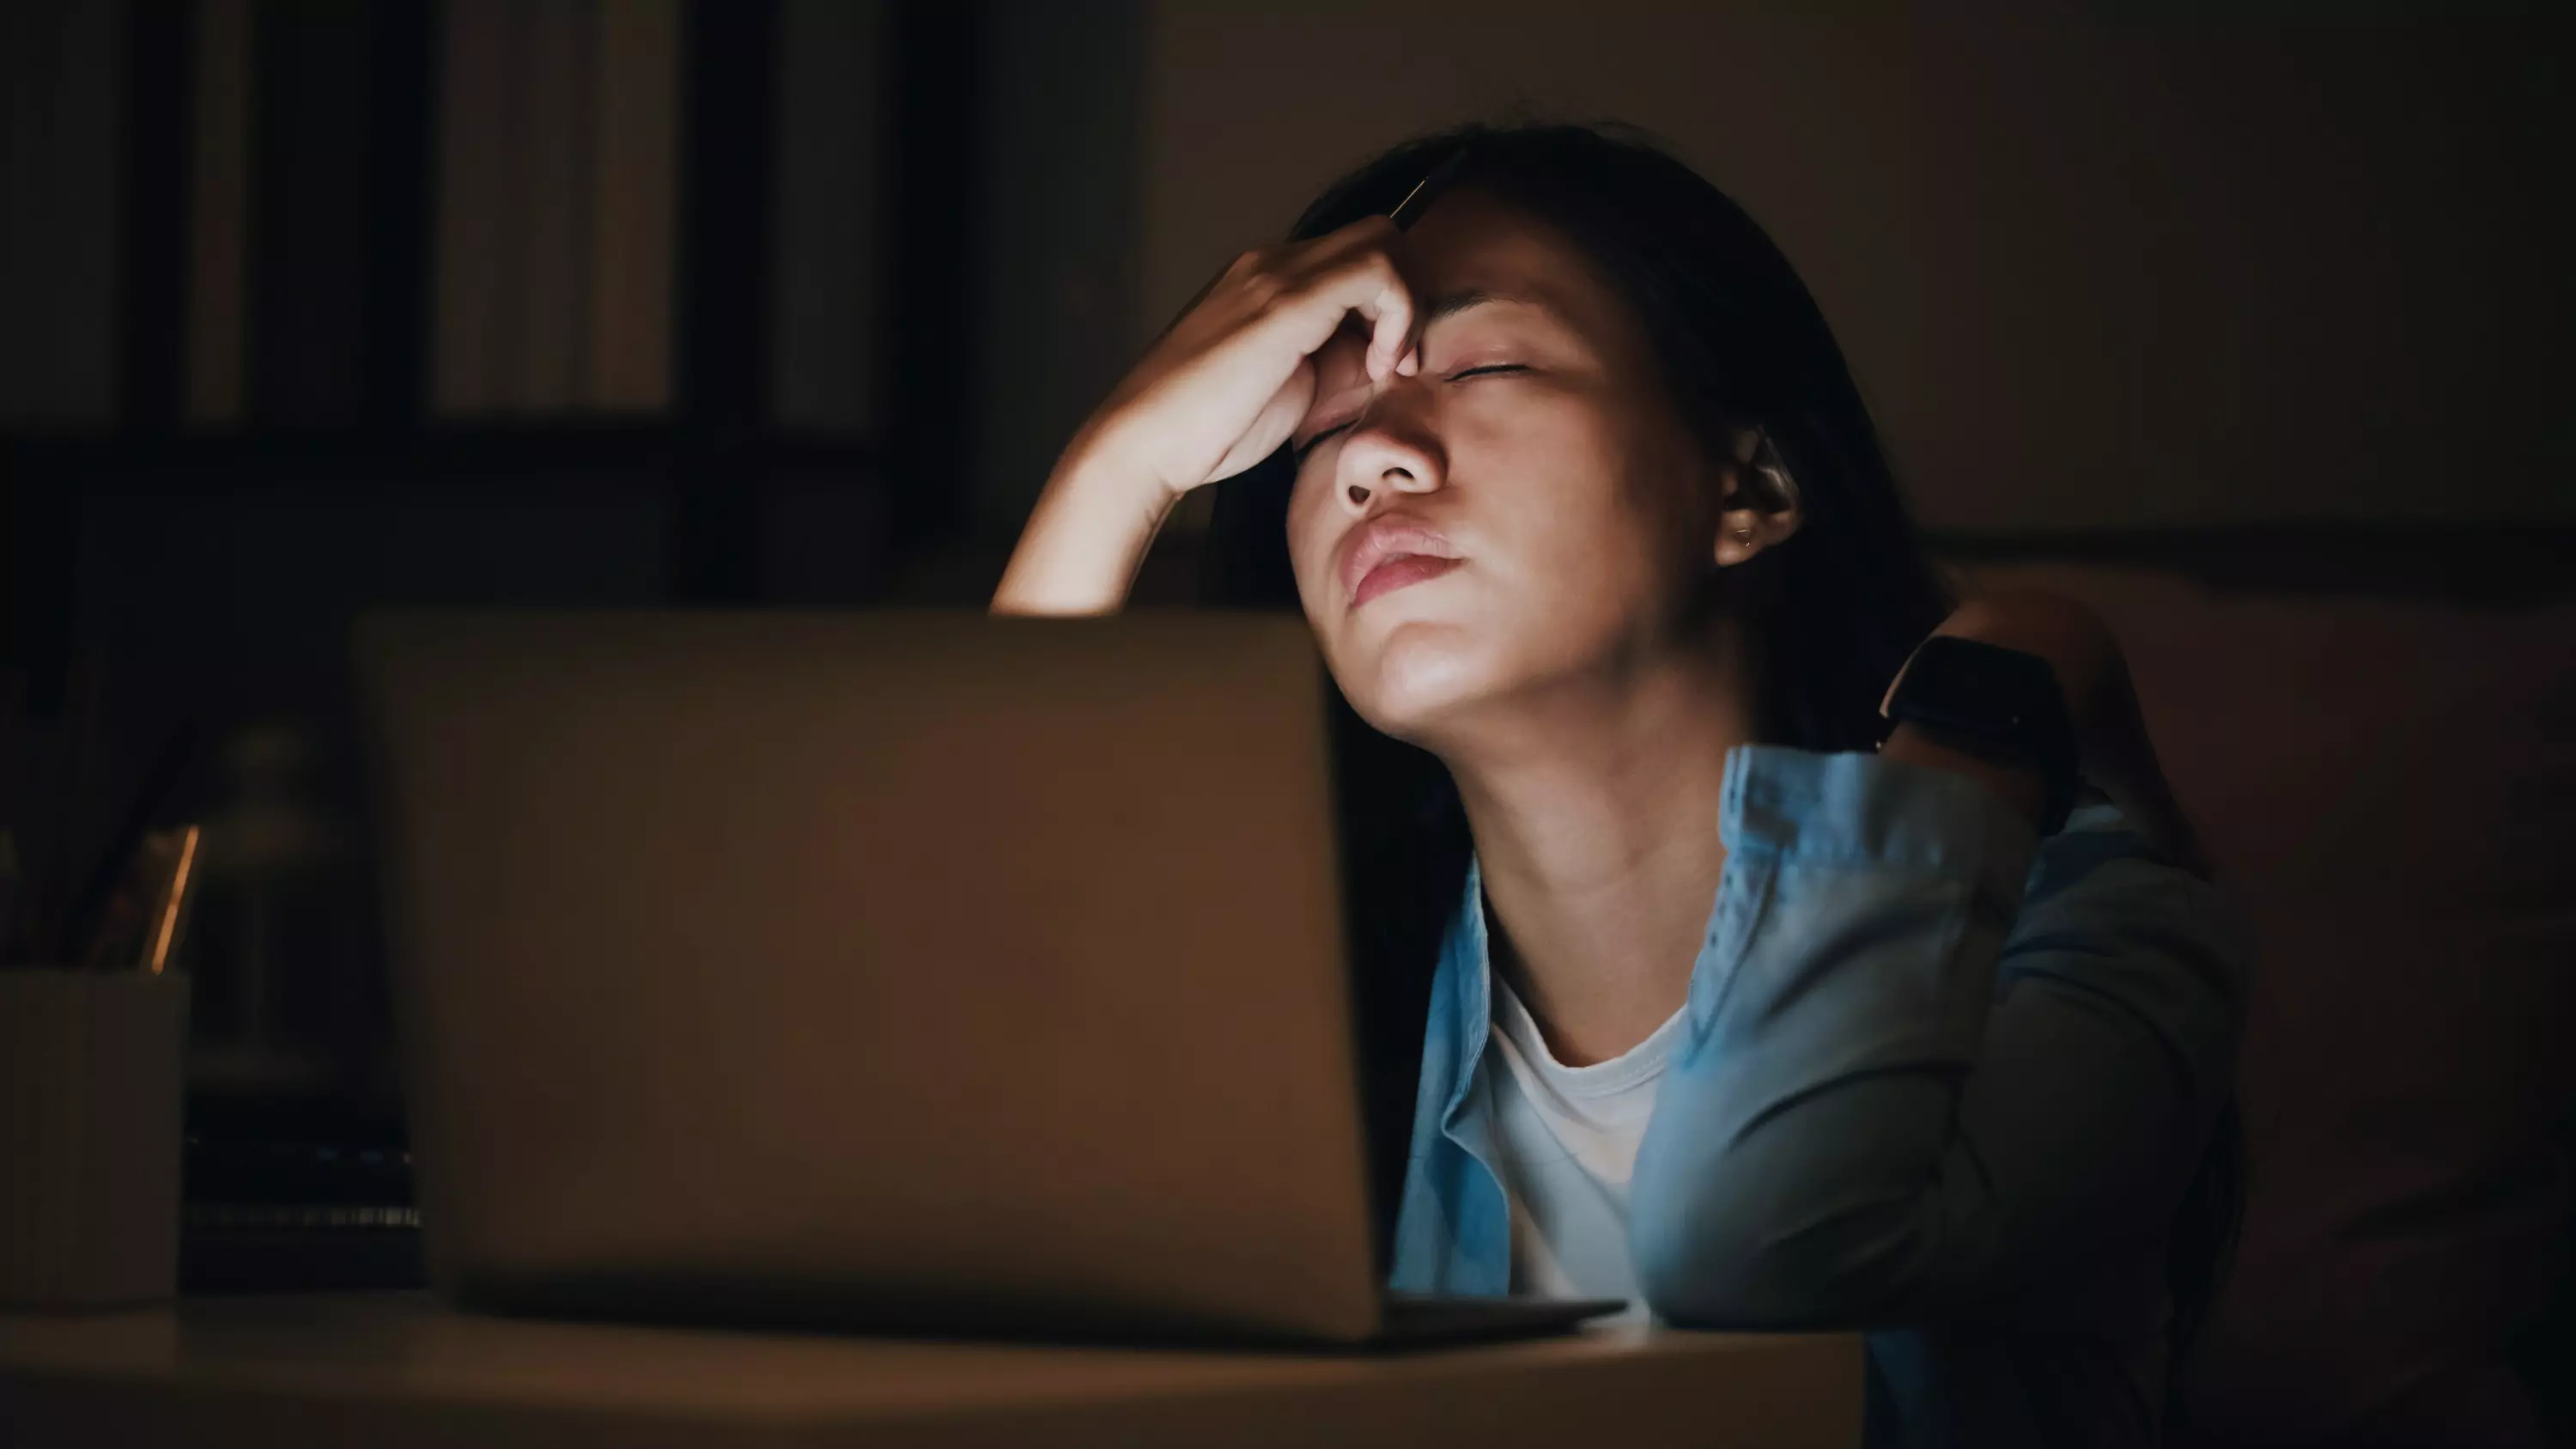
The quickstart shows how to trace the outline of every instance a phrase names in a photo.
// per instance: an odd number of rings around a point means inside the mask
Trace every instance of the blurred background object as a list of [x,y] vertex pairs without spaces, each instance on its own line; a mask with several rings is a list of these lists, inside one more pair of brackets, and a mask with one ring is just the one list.
[[120,1308],[167,1302],[178,1287],[183,1044],[190,982],[183,974],[134,969],[75,969],[22,963],[0,971],[0,1166],[0,1311]]
[[[200,1284],[400,1278],[409,1201],[344,633],[355,610],[382,603],[772,606],[981,602],[1060,444],[1193,287],[1228,256],[1275,236],[1322,183],[1407,132],[1508,113],[1639,122],[1749,206],[1797,263],[1835,327],[1927,527],[1971,570],[2046,569],[2114,611],[2183,784],[2264,924],[2273,966],[2247,1064],[2256,1185],[2244,1268],[2204,1393],[2214,1437],[2506,1442],[2551,1405],[2530,1365],[2567,1352],[2570,1083],[2559,1064],[2576,964],[2563,812],[2570,664],[2557,638],[2576,582],[2576,279],[2564,6],[2095,6],[1323,0],[1295,7],[1143,0],[15,0],[0,7],[0,520],[9,591],[0,664],[15,688],[0,795],[24,898],[104,844],[117,800],[183,720],[207,743],[158,824],[202,820],[207,881],[195,929],[190,1198]],[[1180,602],[1195,578],[1195,507],[1149,559],[1141,599]],[[283,1223],[333,1223],[340,1257],[298,1256]]]

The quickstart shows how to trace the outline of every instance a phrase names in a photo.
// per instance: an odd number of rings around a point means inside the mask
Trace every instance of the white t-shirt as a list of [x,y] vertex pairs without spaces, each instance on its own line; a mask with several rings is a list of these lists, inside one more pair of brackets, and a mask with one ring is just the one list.
[[1646,1318],[1630,1259],[1627,1229],[1628,1188],[1637,1151],[1653,1111],[1658,1086],[1687,1013],[1679,1010],[1641,1042],[1617,1058],[1584,1067],[1568,1067],[1553,1059],[1530,1012],[1496,973],[1491,979],[1495,1031],[1483,1067],[1497,1131],[1497,1170],[1507,1195],[1511,1219],[1511,1291],[1550,1297],[1612,1297],[1630,1300],[1625,1318]]

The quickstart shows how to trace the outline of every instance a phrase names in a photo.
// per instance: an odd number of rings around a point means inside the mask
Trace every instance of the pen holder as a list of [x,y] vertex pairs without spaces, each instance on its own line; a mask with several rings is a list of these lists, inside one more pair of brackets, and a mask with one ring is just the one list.
[[185,976],[130,971],[0,970],[0,1308],[100,1308],[168,1300],[176,1290],[181,1158],[182,1076],[189,996]]

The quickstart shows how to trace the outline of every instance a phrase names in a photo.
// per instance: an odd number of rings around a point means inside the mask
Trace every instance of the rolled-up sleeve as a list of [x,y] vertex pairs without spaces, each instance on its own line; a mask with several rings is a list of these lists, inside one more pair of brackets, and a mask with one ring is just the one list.
[[1665,1320],[1709,1327],[1879,1326],[1969,1316],[2127,1243],[2158,1245],[2230,1085],[2245,988],[2243,958],[2223,906],[2206,882],[2158,860],[2109,808],[2085,811],[2042,849],[2027,823],[1966,778],[1878,758],[1748,746],[1730,759],[1721,826],[1730,851],[1685,1044],[1664,1085],[1630,1185],[1630,1242],[1642,1292]]

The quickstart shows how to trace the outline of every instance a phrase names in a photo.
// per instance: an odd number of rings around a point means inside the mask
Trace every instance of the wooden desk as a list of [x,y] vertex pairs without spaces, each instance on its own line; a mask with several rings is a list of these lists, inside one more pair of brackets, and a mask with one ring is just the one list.
[[0,1443],[15,1449],[62,1445],[302,1446],[665,1446],[1324,1445],[1345,1449],[1622,1443],[1847,1447],[1860,1441],[1863,1351],[1856,1335],[1738,1336],[1621,1328],[1498,1346],[1376,1355],[1264,1354],[915,1341],[551,1323],[449,1314],[422,1293],[186,1300],[177,1308],[85,1316],[0,1316]]

